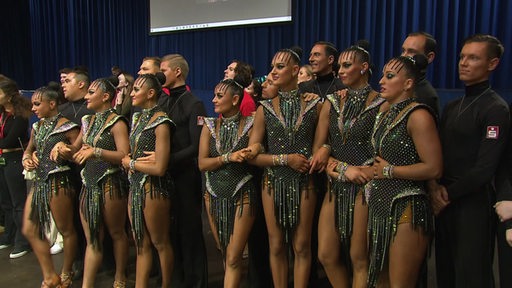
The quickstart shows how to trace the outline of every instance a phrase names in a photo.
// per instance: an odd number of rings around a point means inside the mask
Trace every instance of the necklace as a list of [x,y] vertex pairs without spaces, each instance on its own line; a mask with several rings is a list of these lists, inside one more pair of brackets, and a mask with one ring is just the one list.
[[367,97],[371,90],[372,89],[370,85],[366,85],[366,86],[360,89],[355,89],[349,88],[348,91],[346,100],[343,106],[342,111],[339,116],[338,121],[338,125],[342,134],[342,138],[345,144],[348,137],[351,128],[357,120],[359,116],[364,110]]
[[95,113],[90,119],[89,126],[88,128],[83,127],[83,130],[86,130],[83,137],[85,143],[92,145],[90,146],[95,146],[95,139],[102,130],[105,125],[109,115],[113,112],[113,108],[111,108],[104,111]]
[[239,112],[233,116],[224,118],[224,117],[220,119],[220,126],[218,132],[218,136],[217,148],[220,153],[226,153],[230,151],[238,141],[238,130],[241,117],[241,113]]
[[[175,107],[181,99],[184,94],[186,94],[187,90],[184,90],[186,91],[182,93],[172,105],[167,112],[169,116],[170,118],[171,116],[171,114]],[[170,95],[169,97],[171,97]]]
[[458,108],[458,112],[456,118],[457,120],[462,113],[463,113],[482,96],[492,88],[490,87],[489,87],[486,89],[472,100],[467,106],[462,109],[462,105],[465,99],[466,95],[463,96]]
[[326,92],[322,93],[320,86],[318,82],[318,80],[316,80],[316,85],[319,92],[319,94],[320,98],[324,99],[327,94],[328,94],[329,90],[334,83],[334,82],[336,78],[334,77],[331,81],[329,85],[325,91]]
[[80,105],[78,110],[77,111],[73,102],[71,104],[70,102],[72,109],[73,107],[74,114],[74,118],[76,118],[78,114],[81,110],[86,102],[87,101],[83,101],[81,105]]

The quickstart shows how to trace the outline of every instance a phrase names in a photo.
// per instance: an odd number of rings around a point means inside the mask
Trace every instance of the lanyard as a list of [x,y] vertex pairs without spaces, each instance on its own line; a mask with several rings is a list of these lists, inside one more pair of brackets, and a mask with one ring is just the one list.
[[[3,139],[4,137],[4,128],[7,121],[11,115],[9,112],[2,112],[4,113],[0,114],[0,139]],[[0,157],[3,153],[2,152],[2,149],[0,149]],[[5,114],[5,118],[4,120],[4,116]]]
[[[7,121],[11,115],[8,111],[7,113],[3,112],[5,113],[0,114],[0,139],[3,139],[4,137],[4,128]],[[4,115],[6,115],[5,118],[4,120]]]

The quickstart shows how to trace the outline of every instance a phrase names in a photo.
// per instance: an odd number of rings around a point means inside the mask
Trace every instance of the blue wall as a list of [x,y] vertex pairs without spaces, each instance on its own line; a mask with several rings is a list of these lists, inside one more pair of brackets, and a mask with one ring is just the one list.
[[457,76],[457,63],[461,40],[477,32],[493,34],[502,40],[507,49],[492,83],[496,89],[511,89],[508,71],[512,71],[512,58],[509,49],[512,45],[512,33],[505,28],[512,26],[512,1],[504,0],[427,0],[327,0],[321,1],[293,0],[293,23],[289,24],[255,26],[185,32],[149,36],[149,0],[107,0],[103,1],[81,0],[4,0],[0,30],[0,73],[10,76],[18,81],[24,89],[33,89],[57,78],[59,68],[85,64],[89,68],[92,79],[109,74],[111,65],[118,65],[129,72],[136,73],[143,57],[173,53],[181,53],[189,60],[191,71],[188,81],[193,90],[211,90],[222,77],[222,73],[228,63],[233,58],[244,60],[254,65],[258,75],[266,75],[273,53],[278,49],[298,44],[303,47],[307,56],[312,45],[316,40],[329,40],[342,49],[363,38],[369,39],[377,76],[386,60],[399,53],[401,44],[408,32],[419,30],[424,30],[434,35],[439,43],[439,52],[427,76],[436,88],[445,89],[463,88]]

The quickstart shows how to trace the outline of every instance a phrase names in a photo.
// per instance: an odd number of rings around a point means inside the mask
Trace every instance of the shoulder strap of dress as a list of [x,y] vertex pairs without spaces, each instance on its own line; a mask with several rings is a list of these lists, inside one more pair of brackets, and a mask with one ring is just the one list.
[[397,124],[404,117],[410,112],[416,108],[417,107],[422,105],[416,102],[411,102],[413,103],[408,104],[405,108],[401,110],[393,121],[391,126],[393,126]]

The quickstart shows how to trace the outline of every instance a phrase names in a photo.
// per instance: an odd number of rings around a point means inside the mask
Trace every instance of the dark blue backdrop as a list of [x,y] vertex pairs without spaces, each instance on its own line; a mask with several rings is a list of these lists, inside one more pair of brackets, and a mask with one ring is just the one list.
[[462,87],[457,75],[457,61],[462,39],[476,32],[493,34],[502,40],[506,48],[500,67],[494,78],[493,85],[499,89],[510,89],[511,54],[512,34],[505,27],[512,27],[512,1],[504,0],[450,0],[409,1],[389,0],[327,0],[323,1],[293,0],[293,23],[289,24],[245,27],[155,35],[149,35],[149,0],[108,0],[102,1],[80,0],[4,0],[6,9],[2,8],[0,30],[0,72],[17,80],[24,89],[32,89],[58,78],[57,72],[60,68],[81,65],[88,66],[92,78],[109,75],[111,66],[115,64],[135,74],[143,56],[160,56],[170,53],[181,53],[189,60],[191,71],[188,81],[193,89],[210,90],[223,75],[223,70],[230,60],[235,58],[247,61],[255,66],[258,75],[266,74],[272,55],[277,49],[297,44],[303,47],[307,55],[312,44],[318,40],[327,40],[336,44],[341,50],[359,39],[369,39],[377,76],[386,59],[399,53],[401,44],[407,33],[416,30],[424,30],[433,34],[439,41],[439,51],[433,66],[429,70],[429,77],[437,88],[450,89]]

